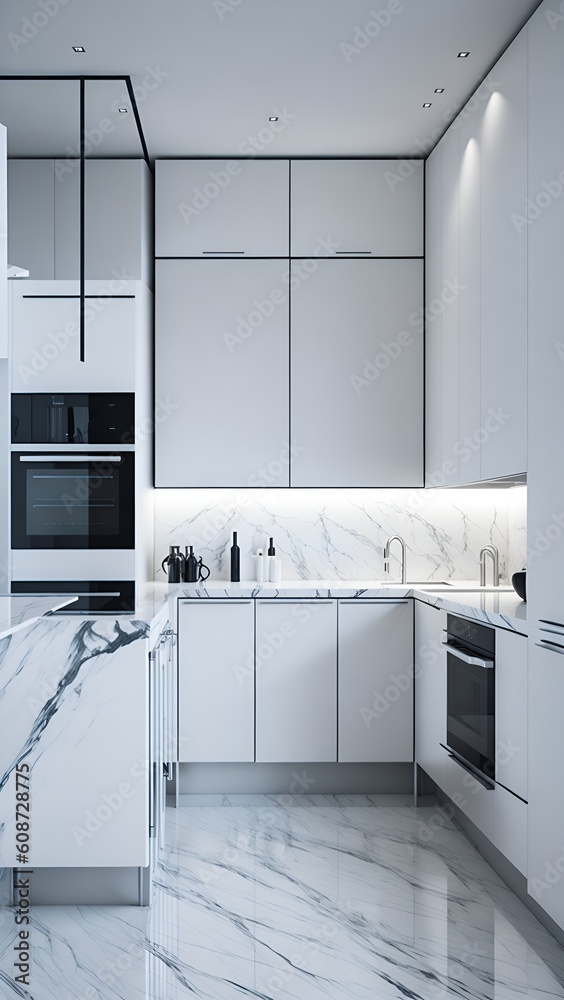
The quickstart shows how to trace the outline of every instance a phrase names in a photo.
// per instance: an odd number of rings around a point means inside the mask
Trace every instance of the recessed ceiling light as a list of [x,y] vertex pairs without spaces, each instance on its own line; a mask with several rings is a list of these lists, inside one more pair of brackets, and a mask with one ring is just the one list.
[[444,93],[444,88],[436,88],[433,93],[440,94]]
[[274,122],[278,121],[278,116],[270,116],[269,119],[270,122]]
[[470,54],[470,52],[466,51],[460,51],[457,57],[460,58],[467,58]]
[[78,53],[82,53],[86,52],[84,47],[80,45],[75,45],[77,46],[72,46],[74,52]]
[[128,109],[124,107],[120,107],[117,109],[119,113],[124,114],[128,113]]
[[433,105],[429,102],[427,102],[422,105],[424,109],[425,108],[429,108]]

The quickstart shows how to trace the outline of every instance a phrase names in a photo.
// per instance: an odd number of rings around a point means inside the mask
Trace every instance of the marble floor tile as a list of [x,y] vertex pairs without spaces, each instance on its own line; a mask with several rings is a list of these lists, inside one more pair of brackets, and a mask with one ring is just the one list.
[[416,809],[402,796],[188,796],[179,810],[167,809],[167,847],[156,875],[152,907],[35,907],[30,925],[31,967],[29,988],[15,982],[15,911],[0,907],[0,998],[27,998],[33,1000],[170,1000],[258,998],[262,1000],[508,1000],[564,998],[564,951],[492,870],[446,815],[431,805]]

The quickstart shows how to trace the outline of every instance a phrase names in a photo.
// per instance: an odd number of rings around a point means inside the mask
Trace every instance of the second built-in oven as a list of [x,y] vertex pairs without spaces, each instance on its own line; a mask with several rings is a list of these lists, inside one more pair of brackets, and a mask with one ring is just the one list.
[[462,762],[468,765],[472,771],[481,773],[492,782],[495,778],[495,629],[451,614],[447,618],[447,640],[445,644],[447,652],[447,747]]

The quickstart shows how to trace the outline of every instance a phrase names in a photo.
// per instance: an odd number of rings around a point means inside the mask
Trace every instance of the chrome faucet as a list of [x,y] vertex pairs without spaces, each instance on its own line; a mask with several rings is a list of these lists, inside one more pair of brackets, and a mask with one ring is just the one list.
[[390,546],[393,541],[399,541],[401,548],[401,583],[406,584],[406,546],[404,541],[398,534],[390,537],[386,543],[384,550],[384,572],[389,573],[390,565],[389,567]]
[[492,560],[493,570],[493,586],[498,587],[500,582],[499,569],[499,553],[496,546],[491,543],[483,547],[480,553],[480,586],[483,587],[486,585],[486,556],[490,556]]

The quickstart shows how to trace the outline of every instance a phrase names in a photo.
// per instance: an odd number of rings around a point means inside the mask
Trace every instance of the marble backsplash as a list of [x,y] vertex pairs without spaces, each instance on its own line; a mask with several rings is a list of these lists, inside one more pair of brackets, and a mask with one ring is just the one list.
[[[268,538],[273,535],[277,556],[282,559],[282,579],[383,580],[383,549],[389,535],[400,534],[407,544],[407,581],[478,578],[479,551],[485,543],[492,542],[499,548],[501,577],[506,581],[524,564],[526,543],[526,487],[508,489],[414,490],[341,489],[157,490],[155,500],[155,577],[164,580],[161,564],[170,544],[193,545],[196,555],[202,556],[214,579],[228,579],[231,533],[236,529],[241,550],[241,579],[254,579],[252,552],[268,545]],[[392,578],[399,579],[398,545],[393,545]]]

